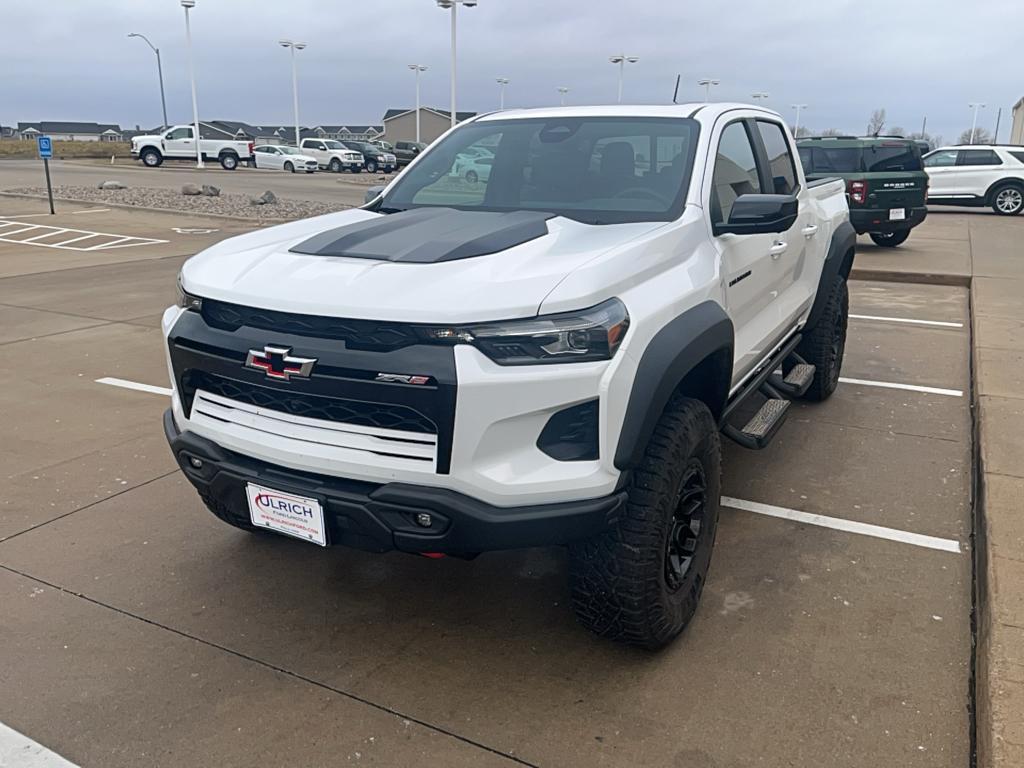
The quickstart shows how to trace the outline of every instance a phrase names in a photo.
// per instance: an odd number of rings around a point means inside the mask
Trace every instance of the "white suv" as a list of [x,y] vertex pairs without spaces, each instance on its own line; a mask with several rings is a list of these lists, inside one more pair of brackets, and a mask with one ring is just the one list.
[[1018,215],[1024,208],[1024,146],[962,145],[937,149],[925,156],[923,164],[929,178],[928,203],[965,206],[990,206],[999,215]]

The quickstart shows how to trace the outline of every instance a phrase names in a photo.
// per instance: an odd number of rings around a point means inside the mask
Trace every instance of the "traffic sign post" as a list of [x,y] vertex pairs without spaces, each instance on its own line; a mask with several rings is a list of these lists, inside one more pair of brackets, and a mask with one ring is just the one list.
[[39,156],[43,161],[47,187],[50,213],[51,215],[55,214],[51,180],[49,169],[49,160],[52,156],[52,141],[50,137],[46,136],[39,136],[37,139],[37,147]]

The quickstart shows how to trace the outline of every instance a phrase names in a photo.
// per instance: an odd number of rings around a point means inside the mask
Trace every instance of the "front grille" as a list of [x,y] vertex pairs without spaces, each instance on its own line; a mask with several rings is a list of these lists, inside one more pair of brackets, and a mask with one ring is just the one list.
[[428,417],[409,407],[397,404],[377,403],[286,391],[235,380],[200,371],[193,370],[186,374],[185,390],[190,399],[198,389],[238,402],[306,418],[407,432],[437,434],[438,428]]
[[244,326],[257,329],[323,339],[342,340],[350,350],[388,351],[416,344],[420,341],[413,327],[407,324],[365,320],[342,319],[330,317],[283,312],[239,305],[204,298],[202,309],[202,314],[205,321],[213,327],[232,331]]

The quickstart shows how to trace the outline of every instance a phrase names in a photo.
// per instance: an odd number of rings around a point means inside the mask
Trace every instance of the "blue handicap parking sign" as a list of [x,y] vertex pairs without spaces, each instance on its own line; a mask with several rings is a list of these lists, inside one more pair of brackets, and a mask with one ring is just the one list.
[[46,136],[37,137],[38,152],[40,159],[47,159],[52,157],[52,142],[50,137]]

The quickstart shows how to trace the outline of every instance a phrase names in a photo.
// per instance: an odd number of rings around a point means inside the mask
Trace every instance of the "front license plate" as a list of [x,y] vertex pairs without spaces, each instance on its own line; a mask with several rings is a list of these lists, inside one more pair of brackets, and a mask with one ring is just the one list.
[[324,546],[327,546],[322,506],[318,500],[295,495],[247,482],[246,491],[251,520],[254,526],[265,528]]
[[906,220],[906,213],[904,208],[898,208],[896,209],[890,209],[889,214],[889,220]]

